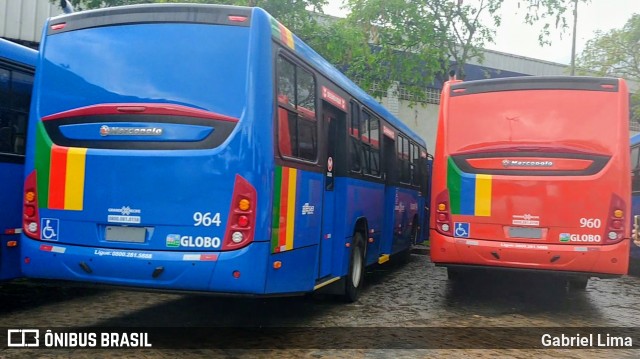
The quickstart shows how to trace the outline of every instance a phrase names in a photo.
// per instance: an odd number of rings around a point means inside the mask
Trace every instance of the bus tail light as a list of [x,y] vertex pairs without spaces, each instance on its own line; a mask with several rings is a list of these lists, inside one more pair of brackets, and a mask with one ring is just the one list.
[[26,177],[23,200],[23,231],[28,237],[40,240],[39,216],[38,205],[37,190],[36,171],[33,171]]
[[622,198],[615,194],[613,194],[609,208],[605,239],[606,237],[606,243],[613,243],[621,241],[623,239],[625,231],[625,209],[626,203]]
[[253,241],[253,237],[255,228],[257,194],[255,189],[249,182],[239,175],[236,175],[230,210],[222,248],[222,250],[235,250],[244,247]]
[[452,228],[450,210],[450,206],[448,190],[444,190],[444,191],[438,194],[436,198],[436,230],[441,234],[449,236],[452,236]]

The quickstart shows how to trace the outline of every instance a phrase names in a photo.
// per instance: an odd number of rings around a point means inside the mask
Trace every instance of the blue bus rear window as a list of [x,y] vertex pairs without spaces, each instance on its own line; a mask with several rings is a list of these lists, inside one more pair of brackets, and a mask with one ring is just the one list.
[[43,73],[40,108],[40,117],[71,109],[98,103],[170,102],[240,118],[244,106],[249,36],[249,28],[218,25],[161,23],[157,24],[141,24],[92,28],[48,36],[44,52]]

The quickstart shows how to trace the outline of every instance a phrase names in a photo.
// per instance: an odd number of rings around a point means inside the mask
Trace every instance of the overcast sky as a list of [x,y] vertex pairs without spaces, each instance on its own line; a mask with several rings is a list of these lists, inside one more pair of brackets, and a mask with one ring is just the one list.
[[[523,14],[513,15],[517,9],[515,0],[505,0],[502,10],[502,24],[497,32],[495,44],[487,44],[487,48],[504,52],[560,63],[569,64],[571,56],[571,29],[560,37],[559,33],[552,33],[550,40],[553,42],[551,46],[540,47],[537,37],[539,33],[540,26],[530,26],[523,24]],[[640,0],[591,0],[590,4],[579,4],[578,13],[577,38],[577,52],[584,48],[586,41],[592,38],[594,31],[599,30],[605,31],[615,28],[621,28],[633,13],[640,13]],[[324,8],[325,13],[336,16],[346,16],[346,11],[340,9],[343,0],[329,0],[329,5]],[[573,21],[570,12],[567,21],[572,27]],[[479,0],[464,0],[466,4]]]

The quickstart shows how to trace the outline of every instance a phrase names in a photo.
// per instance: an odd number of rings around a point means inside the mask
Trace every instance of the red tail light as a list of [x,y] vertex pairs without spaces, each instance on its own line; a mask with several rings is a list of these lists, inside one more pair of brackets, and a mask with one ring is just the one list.
[[438,194],[436,198],[435,204],[436,218],[436,230],[441,234],[449,236],[452,236],[452,227],[450,211],[450,204],[449,199],[448,190],[444,190],[444,191]]
[[253,239],[255,227],[257,196],[255,188],[249,182],[239,175],[236,175],[230,211],[222,248],[222,250],[235,250],[247,246]]
[[244,22],[248,19],[247,18],[246,16],[234,15],[229,15],[228,18],[230,21],[235,22]]
[[627,214],[625,201],[620,197],[613,193],[608,214],[608,217],[604,243],[615,243],[623,240],[625,232],[625,217]]
[[26,177],[23,200],[23,231],[28,237],[40,240],[40,223],[38,205],[36,171],[33,171]]

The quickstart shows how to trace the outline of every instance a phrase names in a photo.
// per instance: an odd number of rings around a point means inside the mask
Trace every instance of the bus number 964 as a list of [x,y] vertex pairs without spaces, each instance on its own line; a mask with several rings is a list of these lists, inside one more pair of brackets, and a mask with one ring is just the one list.
[[193,214],[194,226],[203,226],[208,227],[212,225],[212,224],[219,227],[221,223],[220,217],[220,213],[215,213],[212,218],[212,212],[201,213],[203,212],[196,212]]

